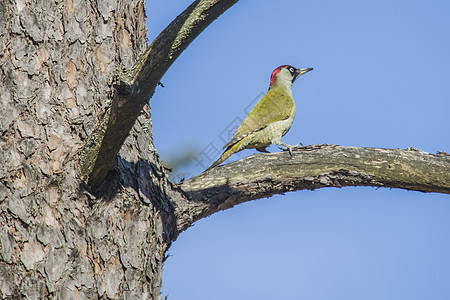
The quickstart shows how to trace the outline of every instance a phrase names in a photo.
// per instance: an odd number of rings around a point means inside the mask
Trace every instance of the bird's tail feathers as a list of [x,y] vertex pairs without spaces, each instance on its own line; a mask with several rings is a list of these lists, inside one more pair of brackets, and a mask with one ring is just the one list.
[[205,171],[207,171],[217,166],[229,158],[231,155],[244,149],[243,142],[244,144],[245,139],[246,138],[242,139],[236,143],[228,147],[218,159]]

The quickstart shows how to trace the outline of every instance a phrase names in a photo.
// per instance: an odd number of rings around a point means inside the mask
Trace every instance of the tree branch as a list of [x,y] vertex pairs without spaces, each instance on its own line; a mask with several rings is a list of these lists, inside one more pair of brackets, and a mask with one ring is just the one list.
[[427,192],[433,192],[450,194],[450,155],[443,152],[439,154],[431,154],[412,148],[406,150],[351,147],[343,147],[335,145],[313,145],[302,147],[291,156],[286,152],[263,154],[257,154],[223,166],[214,168],[184,182],[178,186],[186,193],[189,200],[182,203],[177,203],[178,227],[180,231],[184,230],[197,220],[233,206],[244,202],[296,190],[312,190],[325,187],[366,186],[397,188]]
[[86,183],[92,187],[98,186],[115,163],[115,159],[123,143],[128,135],[143,107],[153,95],[156,87],[167,70],[178,57],[187,47],[205,28],[239,0],[198,0],[193,3],[170,24],[160,34],[145,51],[130,70],[118,70],[113,78],[115,90],[111,108],[105,114],[104,118],[87,141],[80,157],[80,176]]

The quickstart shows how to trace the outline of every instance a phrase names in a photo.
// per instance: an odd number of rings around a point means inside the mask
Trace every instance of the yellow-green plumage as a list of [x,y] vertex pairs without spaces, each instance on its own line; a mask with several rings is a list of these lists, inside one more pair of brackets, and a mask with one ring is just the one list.
[[269,124],[275,122],[288,119],[293,109],[295,110],[295,103],[289,90],[276,86],[272,86],[262,99],[254,106],[242,123],[237,129],[228,143],[223,148],[227,148],[248,135],[262,129]]
[[211,166],[209,169],[218,165],[227,159],[233,154],[242,150],[254,148],[263,152],[265,148],[271,144],[282,145],[290,149],[292,146],[282,143],[280,138],[287,133],[291,126],[294,119],[296,107],[292,95],[291,90],[292,82],[300,75],[312,69],[296,69],[290,66],[281,66],[273,71],[270,89],[265,95],[252,109],[242,123],[237,129],[230,140],[224,147],[225,151]]

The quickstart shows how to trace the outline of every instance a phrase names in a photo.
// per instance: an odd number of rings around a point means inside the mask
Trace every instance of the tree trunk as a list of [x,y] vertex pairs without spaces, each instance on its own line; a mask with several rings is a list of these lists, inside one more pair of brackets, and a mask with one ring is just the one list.
[[1,227],[0,234],[0,298],[57,299],[138,298],[156,299],[160,297],[162,266],[165,251],[177,234],[170,201],[170,187],[151,140],[150,112],[147,105],[124,144],[118,158],[118,164],[99,190],[89,193],[77,176],[77,162],[81,148],[110,104],[112,88],[108,81],[116,68],[129,68],[147,47],[146,38],[144,0],[92,0],[40,1],[0,0],[0,98],[1,165],[0,174]]

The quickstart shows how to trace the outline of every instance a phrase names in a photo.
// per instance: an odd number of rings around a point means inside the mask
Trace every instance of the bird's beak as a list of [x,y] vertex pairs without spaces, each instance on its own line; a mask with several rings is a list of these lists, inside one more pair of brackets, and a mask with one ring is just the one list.
[[296,69],[297,77],[306,73],[314,69],[312,68],[303,68],[301,69]]
[[300,69],[296,69],[295,72],[295,76],[293,80],[293,82],[300,76],[314,69],[312,68],[304,68]]

